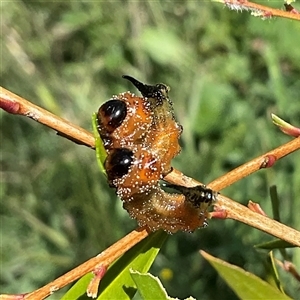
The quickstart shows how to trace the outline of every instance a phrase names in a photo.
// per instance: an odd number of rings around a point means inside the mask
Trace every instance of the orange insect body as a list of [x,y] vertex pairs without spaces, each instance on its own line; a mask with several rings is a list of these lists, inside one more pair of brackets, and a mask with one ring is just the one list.
[[144,97],[139,97],[129,92],[119,94],[102,105],[98,112],[98,129],[108,155],[104,165],[107,172],[109,184],[116,189],[116,193],[124,202],[124,207],[129,213],[131,217],[137,219],[140,226],[146,225],[153,231],[161,228],[172,233],[179,230],[192,231],[206,224],[207,208],[215,198],[216,194],[202,186],[188,189],[183,187],[171,186],[181,193],[168,193],[161,188],[159,181],[172,170],[170,161],[180,152],[179,139],[183,127],[175,121],[172,103],[168,97],[169,88],[163,84],[152,86],[146,85],[128,76],[123,76],[134,84],[141,92]]

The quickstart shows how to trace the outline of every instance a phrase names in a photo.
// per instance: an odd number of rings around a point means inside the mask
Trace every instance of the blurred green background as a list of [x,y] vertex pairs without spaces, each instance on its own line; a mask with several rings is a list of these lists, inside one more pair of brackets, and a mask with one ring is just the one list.
[[[166,82],[171,88],[170,96],[174,103],[176,114],[184,129],[181,141],[182,152],[174,161],[173,166],[202,182],[207,183],[237,166],[290,140],[273,125],[270,118],[271,112],[296,125],[300,125],[300,58],[299,43],[300,23],[284,19],[261,20],[245,12],[239,13],[227,10],[222,4],[203,1],[95,1],[91,2],[71,1],[19,1],[15,2],[2,2],[1,69],[1,85],[48,110],[91,131],[91,114],[112,95],[129,90],[138,91],[120,76],[129,74],[146,83]],[[38,288],[100,252],[134,228],[136,224],[122,208],[122,203],[107,186],[105,178],[99,173],[94,151],[59,137],[52,131],[24,117],[14,116],[1,111],[1,268],[0,291],[4,293],[22,293]],[[238,265],[264,278],[268,276],[265,266],[266,252],[253,250],[253,245],[270,240],[270,236],[231,220],[211,220],[208,227],[192,234],[178,233],[170,236],[152,268],[151,273],[160,276],[170,296],[182,298],[192,296],[198,299],[236,299],[236,297],[198,253],[199,249]],[[259,203],[268,214],[272,216],[269,187],[276,184],[278,190],[282,222],[299,229],[300,193],[300,154],[295,153],[279,161],[273,168],[260,171],[221,192],[239,202],[246,204],[250,199]],[[292,278],[280,271],[287,293],[295,297],[299,284]],[[300,249],[288,251],[289,258],[300,268]],[[265,4],[282,8],[283,2],[279,1]],[[56,294],[50,299],[57,299],[60,294]]]

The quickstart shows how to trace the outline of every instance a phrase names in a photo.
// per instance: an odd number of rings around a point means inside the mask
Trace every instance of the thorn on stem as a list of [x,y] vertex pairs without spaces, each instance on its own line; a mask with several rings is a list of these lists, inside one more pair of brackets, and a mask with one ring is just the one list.
[[284,261],[283,267],[285,271],[289,272],[296,280],[300,281],[300,275],[297,271],[295,265],[288,261]]
[[94,276],[90,282],[87,288],[87,296],[92,298],[96,298],[97,297],[99,285],[101,280],[104,276],[107,270],[107,266],[106,266],[102,264],[95,268],[93,272]]
[[266,19],[268,18],[272,18],[273,17],[273,13],[271,11],[267,11],[263,13],[262,17]]
[[1,108],[7,112],[13,114],[19,114],[20,104],[14,101],[11,101],[1,97],[0,100],[0,108]]
[[221,208],[221,207],[214,206],[214,211],[210,213],[210,218],[226,219],[227,217],[227,212],[225,208]]
[[268,156],[264,157],[263,161],[260,166],[260,169],[264,168],[268,168],[273,166],[276,161],[276,157],[273,155],[266,155]]
[[258,203],[255,203],[250,200],[248,204],[248,208],[252,211],[260,214],[264,216],[267,216],[267,214],[266,214]]
[[50,295],[51,295],[55,292],[59,290],[60,289],[56,286],[51,286],[50,289]]
[[300,12],[297,10],[290,4],[285,3],[284,5],[287,12],[290,12],[295,14],[299,14]]

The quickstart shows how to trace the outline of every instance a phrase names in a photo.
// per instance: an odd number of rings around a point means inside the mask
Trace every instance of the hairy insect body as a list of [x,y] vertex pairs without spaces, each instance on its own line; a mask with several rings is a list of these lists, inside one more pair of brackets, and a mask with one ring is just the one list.
[[[123,205],[133,219],[134,217],[140,226],[146,225],[153,231],[161,229],[171,233],[181,230],[186,231],[194,231],[196,228],[206,226],[207,208],[216,199],[216,193],[202,186],[192,188],[179,187],[175,185],[171,186],[178,192],[170,193],[162,189],[159,182],[167,174],[171,171],[171,160],[180,153],[179,139],[182,132],[182,127],[175,119],[172,103],[168,96],[169,88],[163,84],[159,84],[152,86],[146,85],[129,76],[124,76],[138,88],[143,97],[139,97],[129,92],[123,93],[113,97],[99,108],[98,115],[98,129],[108,155],[104,164],[110,186],[115,188],[117,194],[123,201]],[[201,187],[201,194],[198,188]]]

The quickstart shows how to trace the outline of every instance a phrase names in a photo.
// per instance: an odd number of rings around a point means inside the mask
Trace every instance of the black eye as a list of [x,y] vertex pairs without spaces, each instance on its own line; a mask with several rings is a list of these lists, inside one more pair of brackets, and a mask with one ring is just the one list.
[[133,153],[131,150],[124,148],[119,148],[115,149],[110,153],[106,159],[105,164],[105,168],[107,172],[108,178],[109,179],[111,180],[115,178],[119,178],[128,173],[130,167],[133,161]]
[[123,101],[115,99],[113,99],[108,101],[101,106],[98,111],[98,121],[100,128],[104,128],[107,132],[111,133],[112,132],[121,125],[127,114],[127,110],[126,103]]

